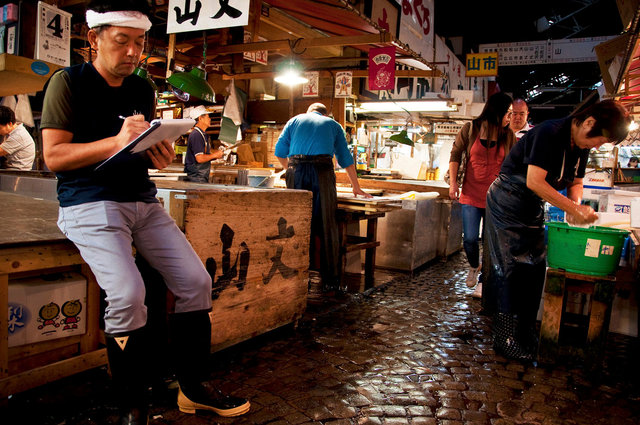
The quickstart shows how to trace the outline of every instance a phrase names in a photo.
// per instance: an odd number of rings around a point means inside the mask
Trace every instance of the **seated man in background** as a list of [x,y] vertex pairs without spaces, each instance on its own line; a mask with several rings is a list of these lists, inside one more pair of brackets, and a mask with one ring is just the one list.
[[17,123],[14,111],[5,106],[0,106],[0,135],[4,136],[0,148],[0,156],[5,157],[6,161],[3,168],[18,170],[32,170],[35,157],[35,142],[22,123]]

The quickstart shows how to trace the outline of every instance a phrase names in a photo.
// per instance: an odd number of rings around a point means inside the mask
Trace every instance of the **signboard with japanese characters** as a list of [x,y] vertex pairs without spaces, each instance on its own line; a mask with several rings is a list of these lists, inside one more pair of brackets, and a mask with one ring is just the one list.
[[365,8],[369,5],[370,9],[365,9],[365,14],[376,24],[394,36],[398,37],[398,23],[400,16],[400,7],[396,0],[373,0],[369,3],[365,2]]
[[435,41],[436,53],[435,61],[439,64],[438,68],[442,73],[443,77],[438,77],[434,79],[433,84],[432,91],[448,96],[450,96],[451,90],[460,90],[468,88],[465,79],[465,66],[449,48],[441,37],[437,36]]
[[555,40],[523,41],[524,42],[480,44],[479,49],[479,53],[492,52],[497,52],[500,56],[500,66],[509,66],[528,65],[591,62],[597,61],[597,57],[595,51],[595,46],[613,38],[613,36],[603,36],[599,37],[591,37]]
[[497,76],[498,66],[498,52],[490,52],[488,53],[475,53],[466,55],[466,77],[491,76]]
[[167,33],[187,32],[191,31],[242,26],[248,25],[250,0],[169,0],[167,24]]
[[38,2],[38,12],[35,53],[35,59],[37,59],[64,66],[70,66],[70,30],[71,14],[43,2]]
[[308,83],[303,83],[302,88],[302,97],[319,97],[319,71],[312,71],[310,72],[305,72],[304,77],[308,79]]
[[352,72],[347,71],[336,72],[334,97],[339,98],[346,98],[351,96],[352,92]]
[[[243,52],[243,58],[263,65],[267,65],[268,59],[268,51],[264,50],[263,51],[259,51]],[[245,30],[244,33],[244,42],[245,44],[253,42],[253,38],[251,33]],[[258,41],[267,41],[262,37],[258,37]]]
[[425,59],[430,60],[433,56],[434,7],[434,0],[397,0],[401,2],[402,10],[401,22],[399,34],[400,41],[407,44],[412,50],[418,53]]

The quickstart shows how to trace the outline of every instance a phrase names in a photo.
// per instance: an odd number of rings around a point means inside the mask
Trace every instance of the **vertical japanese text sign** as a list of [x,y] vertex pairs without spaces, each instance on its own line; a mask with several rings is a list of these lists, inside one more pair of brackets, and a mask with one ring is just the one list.
[[220,28],[243,26],[248,25],[250,0],[169,0],[167,27],[167,33],[173,33]]
[[59,65],[66,66],[70,65],[70,29],[71,14],[63,11],[55,7],[40,1],[38,4],[38,13],[36,39],[35,59],[47,61]]
[[486,53],[467,54],[466,59],[466,77],[491,76],[497,76],[498,72],[498,52],[490,52]]
[[368,86],[369,90],[393,90],[395,87],[395,49],[394,45],[389,47],[375,48],[370,49],[369,53],[368,68],[368,72],[369,76],[368,81]]

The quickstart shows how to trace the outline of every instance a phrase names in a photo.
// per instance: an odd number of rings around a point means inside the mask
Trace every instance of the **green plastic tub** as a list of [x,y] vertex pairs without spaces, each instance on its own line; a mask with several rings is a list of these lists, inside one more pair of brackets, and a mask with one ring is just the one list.
[[589,275],[604,276],[614,274],[619,263],[624,242],[629,232],[625,230],[599,226],[592,226],[588,228],[573,227],[563,222],[547,222],[548,235],[547,260],[549,267],[563,269],[570,272]]

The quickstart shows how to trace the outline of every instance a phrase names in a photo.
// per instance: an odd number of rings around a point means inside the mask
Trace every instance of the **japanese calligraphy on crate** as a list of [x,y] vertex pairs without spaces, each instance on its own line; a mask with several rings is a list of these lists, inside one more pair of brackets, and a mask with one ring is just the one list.
[[311,193],[306,191],[281,189],[267,190],[246,188],[241,190],[189,191],[184,202],[184,232],[212,277],[213,284],[212,297],[212,346],[230,345],[295,321],[300,317],[306,307],[311,213]]
[[498,52],[488,52],[489,53],[466,54],[466,77],[489,76],[497,76],[498,72]]
[[169,4],[167,18],[167,34],[174,33],[219,28],[224,28],[242,26],[248,25],[250,0],[169,0]]

